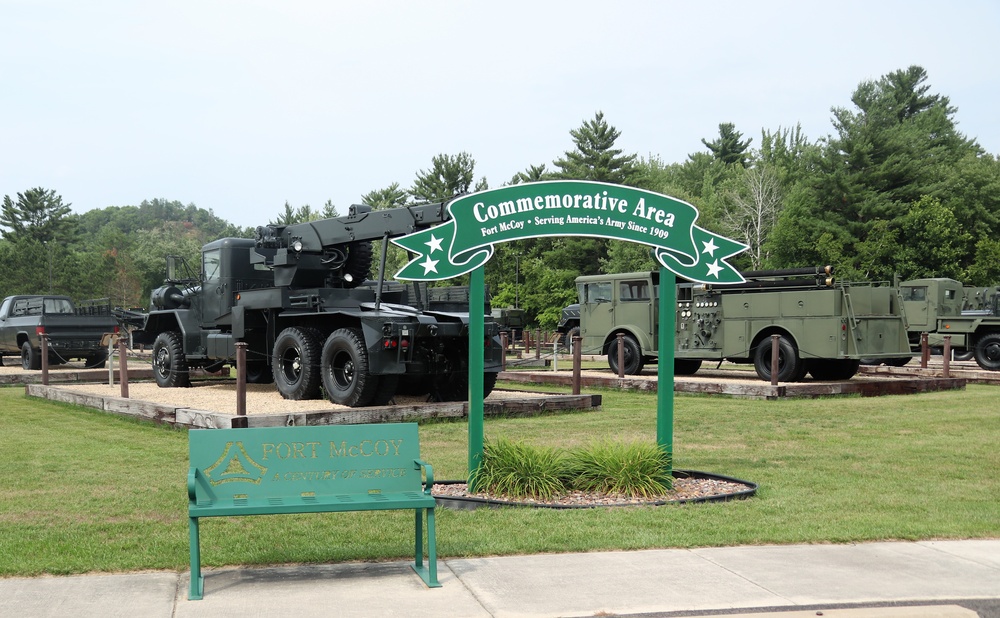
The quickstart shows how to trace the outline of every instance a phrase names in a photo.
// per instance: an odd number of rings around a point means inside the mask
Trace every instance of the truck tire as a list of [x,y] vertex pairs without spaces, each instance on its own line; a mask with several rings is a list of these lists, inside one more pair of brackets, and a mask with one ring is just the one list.
[[274,344],[272,359],[272,371],[276,387],[283,398],[291,400],[306,400],[320,398],[321,373],[320,368],[321,334],[318,330],[310,328],[290,327],[281,331]]
[[154,378],[158,386],[162,388],[179,387],[190,387],[189,369],[183,351],[181,335],[178,331],[167,331],[159,334],[154,342],[152,352],[152,365]]
[[674,363],[674,371],[675,375],[693,375],[699,370],[702,364],[702,360],[690,359],[679,359],[675,358]]
[[975,350],[963,350],[961,351],[956,351],[954,354],[954,360],[959,361],[968,361],[974,359],[975,355]]
[[248,361],[246,368],[246,382],[252,384],[269,384],[274,382],[274,378],[271,363],[264,361]]
[[37,370],[41,369],[41,354],[31,346],[30,342],[25,341],[21,348],[21,352],[22,368],[25,370]]
[[353,407],[367,406],[375,397],[379,384],[378,377],[369,373],[369,361],[362,331],[357,328],[342,328],[336,330],[327,338],[321,353],[321,364],[322,382],[328,398],[332,403]]
[[1000,333],[987,333],[978,339],[975,345],[975,360],[980,367],[986,370],[996,371],[1000,369]]
[[374,406],[382,406],[390,403],[397,392],[397,387],[400,381],[400,374],[385,374],[378,377],[378,385],[375,395],[370,404]]
[[[644,359],[638,342],[630,335],[626,334],[622,339],[624,351],[624,375],[638,375],[644,366]],[[618,360],[618,342],[617,337],[614,337],[608,347],[608,362],[612,371],[617,374],[619,373]]]
[[[436,377],[434,387],[431,392],[437,401],[446,402],[467,400],[469,394],[468,371],[456,371]],[[483,372],[483,398],[487,397],[494,390],[498,377],[498,373],[492,372]]]
[[88,369],[98,369],[105,368],[108,355],[107,350],[102,349],[87,356],[85,360],[85,367]]
[[344,286],[348,288],[353,288],[362,284],[368,277],[371,269],[372,259],[372,243],[369,241],[358,241],[347,244],[348,251],[343,270],[345,275],[350,275],[350,277],[344,277]]
[[[780,336],[778,343],[778,381],[785,382],[793,382],[801,380],[807,369],[806,365],[798,355],[795,345],[786,336]],[[754,355],[754,368],[760,379],[766,381],[771,382],[771,352],[770,337],[765,337],[756,347]]]
[[579,336],[581,331],[580,326],[570,328],[564,336],[563,335],[562,347],[566,352],[571,353],[573,352],[572,346],[573,338]]
[[808,371],[814,379],[819,380],[837,381],[850,379],[856,374],[860,365],[860,359],[815,359],[808,362]]

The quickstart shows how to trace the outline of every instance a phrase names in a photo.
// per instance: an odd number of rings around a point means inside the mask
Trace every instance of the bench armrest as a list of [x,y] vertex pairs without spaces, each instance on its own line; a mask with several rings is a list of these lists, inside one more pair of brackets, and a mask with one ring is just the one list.
[[197,503],[197,479],[198,469],[194,467],[190,467],[187,479],[187,486],[189,501],[191,503]]
[[433,469],[431,465],[419,459],[415,459],[414,462],[415,466],[414,469],[418,470],[423,469],[426,477],[425,486],[423,493],[430,495],[434,484]]
[[202,490],[202,497],[210,500],[214,500],[215,496],[207,482],[205,476],[198,467],[190,467],[188,475],[187,484],[189,504],[198,504],[198,487],[201,486]]

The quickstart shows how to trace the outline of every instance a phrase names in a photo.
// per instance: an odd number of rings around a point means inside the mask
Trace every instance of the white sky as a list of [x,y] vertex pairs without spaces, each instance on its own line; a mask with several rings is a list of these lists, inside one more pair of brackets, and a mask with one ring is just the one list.
[[0,0],[0,196],[38,187],[55,190],[78,212],[160,198],[195,204],[241,226],[260,226],[281,213],[285,202],[318,208],[331,199],[342,214],[365,193],[397,182],[406,189],[436,154],[469,152],[476,161],[476,176],[497,187],[530,165],[550,164],[574,146],[569,133],[600,110],[622,134],[618,146],[629,152],[679,163],[718,134],[718,124],[731,121],[757,147],[761,130],[801,125],[810,141],[832,133],[830,107],[847,107],[858,83],[915,64],[926,68],[932,92],[950,97],[961,131],[994,154],[1000,154],[1000,126],[996,113],[1000,92],[1000,1],[978,0],[944,3],[921,0],[702,2],[632,1],[375,2],[214,0]]

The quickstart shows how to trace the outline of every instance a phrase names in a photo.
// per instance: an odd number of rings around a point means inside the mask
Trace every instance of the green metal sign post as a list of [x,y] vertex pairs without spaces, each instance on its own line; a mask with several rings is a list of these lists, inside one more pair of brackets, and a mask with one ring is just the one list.
[[496,243],[550,236],[583,236],[626,240],[651,246],[655,258],[661,264],[659,304],[657,443],[672,456],[673,428],[673,379],[675,295],[675,273],[690,281],[719,284],[740,283],[744,278],[726,261],[748,247],[697,226],[698,211],[693,205],[665,195],[625,186],[585,181],[554,181],[518,184],[461,196],[447,203],[448,222],[391,241],[416,256],[395,275],[400,280],[443,280],[470,273],[469,369],[469,483],[474,484],[473,475],[483,456],[483,427],[484,316],[471,308],[485,306],[484,264],[492,257]]

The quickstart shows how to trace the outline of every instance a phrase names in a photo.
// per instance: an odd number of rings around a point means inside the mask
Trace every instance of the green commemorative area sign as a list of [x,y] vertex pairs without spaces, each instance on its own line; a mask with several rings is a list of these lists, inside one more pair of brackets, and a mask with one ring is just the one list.
[[548,181],[514,185],[459,197],[446,204],[451,220],[437,226],[392,241],[417,256],[395,275],[400,280],[444,280],[468,273],[485,264],[492,257],[495,244],[522,239],[555,236],[601,237],[636,242],[650,246],[657,261],[665,268],[690,281],[725,284],[742,282],[743,278],[726,260],[746,249],[745,245],[710,232],[697,225],[698,211],[693,205],[675,198],[631,187],[587,181]]
[[[557,236],[601,237],[635,242],[650,246],[661,267],[659,300],[658,365],[657,444],[672,457],[673,423],[673,367],[675,290],[672,272],[692,282],[727,284],[744,282],[743,276],[726,261],[747,248],[744,244],[710,232],[697,225],[698,211],[692,204],[664,195],[632,187],[587,181],[548,181],[514,185],[458,197],[446,204],[450,219],[439,225],[391,241],[415,255],[395,276],[401,280],[443,280],[470,273],[470,308],[485,305],[484,264],[493,256],[495,244],[523,239]],[[469,330],[469,487],[476,488],[475,472],[483,458],[483,391],[484,319],[470,311]]]

